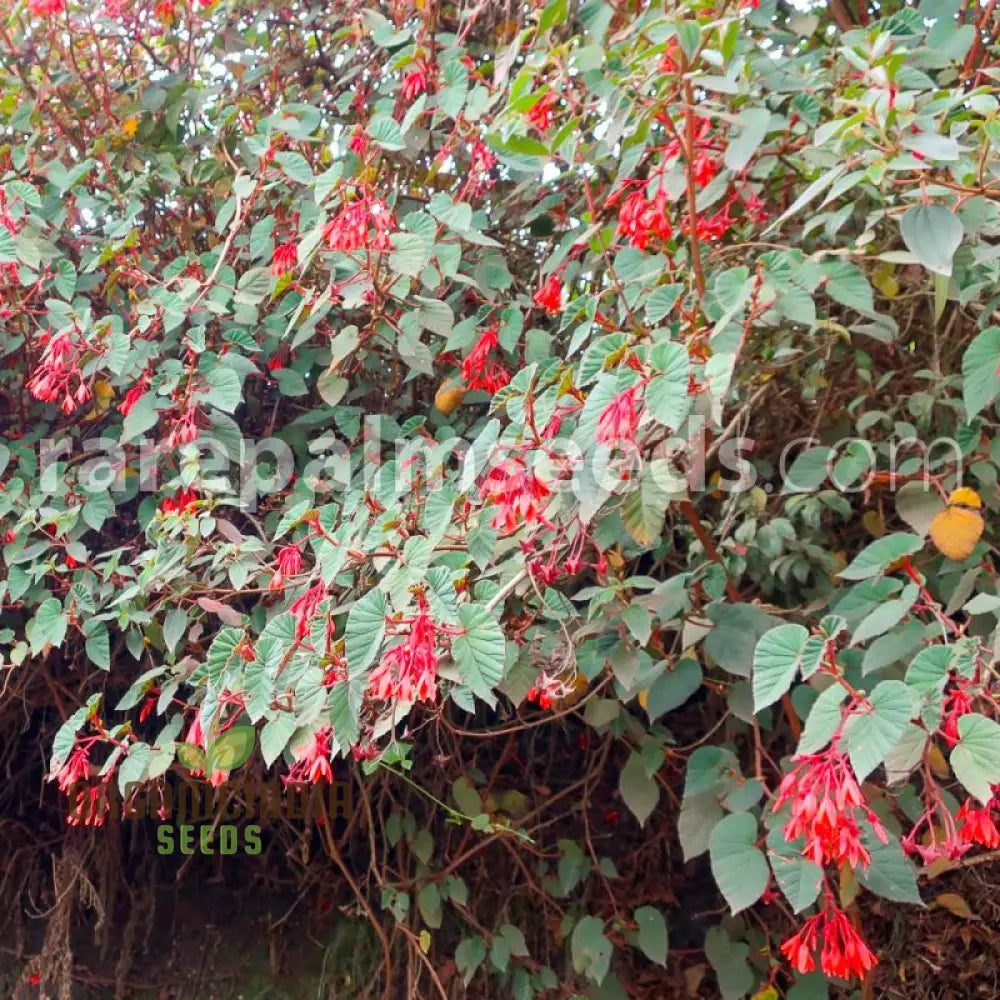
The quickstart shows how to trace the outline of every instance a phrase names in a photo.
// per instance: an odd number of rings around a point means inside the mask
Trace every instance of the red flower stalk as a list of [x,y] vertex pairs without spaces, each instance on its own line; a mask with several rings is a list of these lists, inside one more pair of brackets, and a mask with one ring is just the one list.
[[639,417],[637,409],[636,398],[640,385],[637,384],[619,394],[601,413],[598,420],[596,435],[597,442],[612,447],[622,440],[635,445],[635,436],[638,425]]
[[[702,216],[697,219],[696,226],[696,232],[699,239],[703,241],[710,242],[720,239],[733,224],[728,204],[708,218]],[[685,232],[690,235],[690,225],[685,223]]]
[[862,977],[877,964],[877,958],[868,947],[846,914],[835,905],[832,896],[828,893],[822,910],[808,919],[800,930],[781,945],[781,951],[798,972],[807,973],[816,970],[815,953],[820,952],[820,969],[825,975],[846,979]]
[[526,524],[538,522],[548,524],[541,515],[553,491],[537,476],[528,470],[522,457],[512,457],[493,465],[480,490],[483,500],[495,504],[498,509],[492,520],[492,526],[509,534],[516,530],[522,521]]
[[278,246],[273,253],[271,270],[272,276],[279,278],[296,267],[298,263],[298,253],[297,246],[294,242],[290,241]]
[[558,275],[552,274],[533,296],[533,301],[551,315],[559,314],[562,310],[563,287]]
[[872,809],[867,805],[847,758],[838,748],[835,740],[827,750],[813,754],[801,754],[792,759],[798,764],[781,782],[773,808],[776,813],[787,803],[791,802],[791,817],[784,827],[785,840],[792,841],[804,835],[806,842],[804,855],[818,864],[847,862],[853,867],[870,865],[870,855],[862,843],[858,816],[870,822],[875,835],[884,843],[888,843],[888,835]]
[[489,355],[498,347],[498,330],[493,326],[484,332],[462,363],[462,376],[466,381],[469,392],[480,388],[493,394],[509,383],[510,377],[506,370]]

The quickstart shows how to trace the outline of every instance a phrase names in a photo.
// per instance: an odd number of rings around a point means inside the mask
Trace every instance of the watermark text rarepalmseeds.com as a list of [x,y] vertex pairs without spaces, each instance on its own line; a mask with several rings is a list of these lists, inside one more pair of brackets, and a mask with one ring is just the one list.
[[[354,447],[327,431],[308,442],[309,460],[304,463],[287,442],[279,438],[224,440],[205,434],[179,450],[183,466],[197,469],[200,480],[217,499],[252,513],[264,497],[280,495],[299,479],[320,497],[357,488],[407,490],[419,475],[422,493],[452,485],[467,493],[489,472],[513,461],[525,464],[556,493],[568,493],[590,503],[633,489],[639,475],[668,495],[713,490],[726,494],[747,492],[765,479],[756,461],[756,442],[747,436],[715,440],[702,418],[689,418],[684,432],[658,441],[650,454],[624,441],[614,448],[566,436],[555,436],[530,449],[477,440],[388,439],[381,434],[378,418],[366,418],[362,425],[362,444]],[[786,443],[764,482],[766,492],[811,493],[828,487],[842,493],[863,493],[879,475],[892,488],[899,483],[938,480],[943,470],[962,478],[963,451],[959,442],[948,437],[925,441],[912,437],[876,445],[864,438],[848,437],[828,444],[808,435]],[[160,490],[161,445],[145,438],[123,445],[115,438],[99,437],[77,440],[66,437],[33,443],[34,483],[21,483],[22,490],[35,486],[53,494],[72,465],[77,489],[90,494],[109,493],[126,498]],[[0,443],[0,465],[8,479],[15,480],[13,447]]]

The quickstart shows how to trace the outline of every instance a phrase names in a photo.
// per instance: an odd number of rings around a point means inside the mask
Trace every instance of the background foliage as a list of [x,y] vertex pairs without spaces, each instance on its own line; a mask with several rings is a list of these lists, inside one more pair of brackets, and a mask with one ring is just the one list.
[[[321,859],[287,860],[294,833],[277,832],[266,856],[293,867],[306,893],[335,883],[370,934],[371,996],[596,996],[823,997],[869,969],[864,996],[911,959],[879,921],[936,898],[917,882],[952,869],[973,845],[1000,846],[990,811],[1000,760],[994,673],[998,594],[989,530],[960,564],[924,546],[931,519],[962,482],[997,507],[994,400],[1000,395],[998,306],[1000,163],[996,4],[952,1],[791,8],[782,2],[307,3],[27,0],[3,15],[0,180],[0,371],[3,723],[10,742],[5,809],[38,795],[37,746],[57,784],[155,782],[176,771],[220,782],[241,771],[318,781],[337,768],[353,778],[359,805],[342,836],[320,828]],[[63,920],[24,967],[15,989],[70,989],[69,907],[87,913],[94,831],[70,830],[58,856],[80,890],[56,896]],[[27,893],[30,866],[8,873],[7,892]]]

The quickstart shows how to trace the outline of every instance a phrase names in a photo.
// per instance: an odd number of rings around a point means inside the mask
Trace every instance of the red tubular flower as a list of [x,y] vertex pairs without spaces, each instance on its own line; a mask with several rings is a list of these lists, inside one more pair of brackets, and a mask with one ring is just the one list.
[[815,954],[821,944],[819,967],[825,975],[844,979],[861,978],[877,964],[877,958],[868,947],[846,914],[835,905],[832,896],[828,894],[822,910],[807,920],[801,929],[781,945],[780,949],[792,966],[800,973],[813,972],[816,967]]
[[981,807],[973,799],[967,799],[959,809],[956,815],[959,835],[967,842],[981,845],[990,848],[1000,848],[1000,833],[995,824],[990,806]]
[[867,805],[847,759],[834,742],[827,750],[814,754],[797,755],[792,761],[798,764],[781,782],[773,808],[776,813],[787,803],[791,802],[791,817],[784,827],[784,836],[789,842],[804,836],[806,842],[804,855],[820,865],[848,863],[853,867],[870,864],[870,855],[862,843],[858,816],[867,820],[877,837],[884,843],[888,843],[888,835],[872,809]]
[[28,7],[30,13],[36,16],[52,16],[61,13],[65,10],[65,0],[29,0]]
[[821,913],[807,919],[803,927],[782,944],[780,950],[795,970],[804,974],[814,971],[816,967],[814,955],[818,941],[819,925],[822,919]]
[[145,393],[148,387],[148,381],[144,375],[137,384],[133,386],[127,391],[123,400],[119,407],[119,412],[126,417],[138,401]]
[[523,459],[519,457],[511,457],[493,466],[481,488],[481,496],[485,501],[494,503],[498,509],[492,520],[492,526],[509,534],[516,530],[522,521],[527,524],[538,522],[546,524],[542,512],[553,492],[538,476],[528,470]]
[[297,636],[300,640],[307,634],[310,622],[319,605],[326,596],[326,590],[323,582],[318,582],[306,591],[289,606],[289,610],[296,620],[297,628]]
[[973,699],[966,685],[959,681],[959,686],[955,687],[946,694],[942,707],[942,721],[940,729],[949,746],[954,746],[959,739],[958,726],[958,719],[973,710]]
[[554,92],[547,92],[525,115],[526,120],[541,132],[547,131],[552,124],[553,116],[553,110],[558,100]]
[[272,259],[271,273],[274,277],[279,278],[296,267],[298,263],[298,254],[297,245],[290,241],[276,247]]
[[396,700],[408,702],[424,701],[435,702],[437,692],[436,684],[438,661],[436,649],[438,628],[422,605],[419,612],[413,619],[386,623],[396,627],[409,625],[409,633],[404,641],[386,651],[379,664],[371,673],[369,685],[373,696],[382,700]]
[[562,311],[563,286],[557,274],[552,274],[545,283],[534,295],[533,301],[551,315],[555,315]]
[[639,418],[636,402],[636,396],[640,385],[635,385],[620,394],[606,406],[599,416],[596,434],[596,442],[612,447],[622,440],[634,445]]
[[484,332],[462,363],[461,370],[469,391],[481,389],[493,394],[509,383],[510,376],[500,363],[492,359],[491,354],[498,346],[498,331],[494,326]]

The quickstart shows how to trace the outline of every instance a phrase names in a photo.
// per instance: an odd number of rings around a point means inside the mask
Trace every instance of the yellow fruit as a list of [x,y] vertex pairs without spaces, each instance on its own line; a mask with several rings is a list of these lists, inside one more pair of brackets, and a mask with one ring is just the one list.
[[862,518],[862,523],[869,534],[876,538],[881,538],[886,532],[886,528],[884,520],[879,512],[875,510],[866,511]]
[[935,516],[930,526],[930,537],[936,548],[949,559],[958,562],[965,561],[971,554],[983,533],[985,524],[981,511],[982,501],[976,492],[968,488],[961,488],[954,491],[949,497],[947,506]]
[[466,389],[452,379],[446,379],[437,390],[434,401],[434,406],[444,415],[449,417],[462,402],[466,393]]
[[895,267],[891,264],[884,264],[876,269],[872,276],[872,282],[878,290],[891,299],[896,297],[899,293],[899,284],[894,274]]
[[112,386],[106,380],[96,379],[93,385],[92,396],[93,401],[91,409],[82,419],[87,422],[95,420],[102,416],[109,410],[115,394]]

